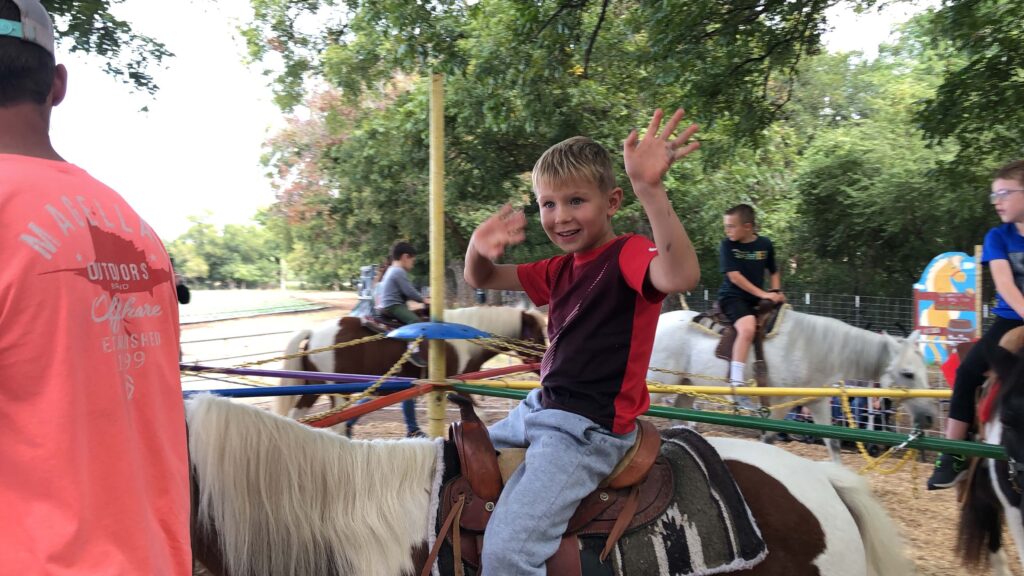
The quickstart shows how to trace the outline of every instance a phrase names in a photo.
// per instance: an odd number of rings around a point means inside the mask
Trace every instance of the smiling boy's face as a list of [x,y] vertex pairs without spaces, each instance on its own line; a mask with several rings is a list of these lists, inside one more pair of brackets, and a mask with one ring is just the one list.
[[540,211],[542,227],[554,244],[567,253],[585,252],[601,246],[615,237],[610,219],[621,206],[622,191],[619,187],[603,193],[595,183],[585,179],[576,179],[564,182],[539,181],[535,190]]

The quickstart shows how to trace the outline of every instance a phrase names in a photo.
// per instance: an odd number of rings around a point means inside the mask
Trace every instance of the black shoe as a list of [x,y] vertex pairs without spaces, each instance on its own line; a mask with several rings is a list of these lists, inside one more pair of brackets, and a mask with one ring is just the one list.
[[933,473],[927,483],[928,490],[936,490],[949,488],[954,486],[965,478],[968,470],[968,463],[966,457],[959,455],[948,455],[940,453],[936,461]]
[[427,438],[427,435],[421,430],[417,428],[415,430],[407,432],[406,438]]

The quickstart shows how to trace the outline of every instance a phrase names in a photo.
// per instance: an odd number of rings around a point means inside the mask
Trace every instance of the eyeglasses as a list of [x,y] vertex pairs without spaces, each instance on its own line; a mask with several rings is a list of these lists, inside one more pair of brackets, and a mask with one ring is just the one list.
[[1005,200],[1011,193],[1018,192],[1024,192],[1024,189],[1003,189],[995,191],[989,194],[989,199],[992,204]]

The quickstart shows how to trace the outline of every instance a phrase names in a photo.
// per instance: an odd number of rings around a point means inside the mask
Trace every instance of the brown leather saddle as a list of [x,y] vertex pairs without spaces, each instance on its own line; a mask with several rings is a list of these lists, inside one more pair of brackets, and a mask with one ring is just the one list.
[[[375,334],[386,334],[405,325],[402,321],[392,316],[383,310],[375,307],[370,315],[361,317],[362,325]],[[429,320],[429,311],[424,308],[413,311],[425,322]]]
[[[760,300],[755,308],[756,328],[753,344],[755,356],[754,369],[757,386],[768,386],[768,370],[764,354],[764,342],[767,336],[772,333],[785,305],[777,305],[770,300]],[[737,334],[732,322],[721,309],[717,299],[708,311],[698,314],[693,321],[711,332],[719,335],[720,340],[715,352],[716,357],[728,361],[732,361],[732,352]],[[730,376],[727,369],[726,377]]]
[[[673,479],[671,467],[659,454],[661,441],[658,431],[650,422],[638,420],[638,434],[634,445],[601,486],[582,501],[571,519],[557,551],[547,562],[547,573],[563,576],[582,575],[579,536],[606,536],[605,545],[599,559],[603,562],[624,533],[647,525],[664,513],[672,499]],[[468,398],[450,394],[450,399],[459,405],[462,420],[451,425],[448,438],[457,448],[461,472],[442,486],[440,517],[445,519],[423,570],[423,576],[429,574],[443,542],[447,542],[452,548],[456,576],[461,576],[463,563],[479,571],[483,537],[486,526],[506,480],[522,461],[526,449],[505,450],[499,455],[491,442],[486,426],[477,416]]]

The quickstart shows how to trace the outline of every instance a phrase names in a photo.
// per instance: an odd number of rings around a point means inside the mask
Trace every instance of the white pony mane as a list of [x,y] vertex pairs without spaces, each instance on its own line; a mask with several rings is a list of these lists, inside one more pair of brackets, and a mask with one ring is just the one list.
[[[540,313],[516,307],[490,306],[481,306],[445,310],[444,321],[468,325],[497,336],[512,338],[518,338],[522,332],[522,316],[525,312],[538,319],[542,328],[546,331],[546,319]],[[486,352],[484,349],[477,345],[464,340],[452,340],[448,342],[455,350],[459,360],[458,373],[463,373],[469,363],[470,359]]]
[[886,370],[893,358],[891,340],[884,335],[855,327],[834,318],[797,312],[791,309],[786,311],[786,316],[792,319],[792,324],[784,328],[790,331],[789,338],[794,349],[827,351],[820,357],[809,361],[816,370],[821,370],[824,376],[839,374],[845,374],[849,377],[877,381]]
[[507,337],[518,337],[521,332],[523,310],[519,308],[492,306],[482,306],[452,309],[446,309],[444,313],[444,321],[469,325],[495,335]]
[[435,472],[440,475],[440,442],[425,440],[355,441],[219,397],[203,394],[187,401],[190,455],[199,483],[198,520],[200,530],[216,528],[225,563],[232,574],[280,574],[303,575],[354,574],[373,576],[395,576],[413,571],[411,550],[428,539]]

